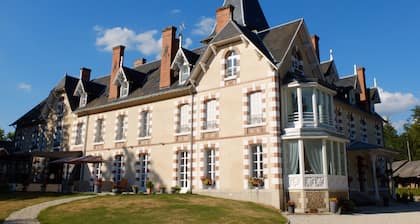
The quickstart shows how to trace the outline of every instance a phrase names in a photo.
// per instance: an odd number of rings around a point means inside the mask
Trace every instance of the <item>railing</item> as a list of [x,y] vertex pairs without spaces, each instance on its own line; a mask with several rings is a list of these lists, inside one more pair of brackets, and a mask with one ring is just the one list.
[[259,124],[263,123],[263,115],[261,114],[257,114],[255,115],[249,115],[248,118],[248,124],[252,125]]
[[301,127],[315,127],[315,122],[318,121],[318,126],[330,129],[335,129],[334,126],[334,122],[333,117],[329,117],[328,115],[320,115],[316,118],[314,113],[312,112],[303,112],[302,117],[302,121],[299,120],[299,115],[298,111],[293,113],[289,114],[287,118],[288,123],[288,127],[291,128]]
[[217,121],[208,121],[204,122],[204,130],[213,130],[218,128]]
[[288,175],[288,189],[301,189],[312,190],[322,189],[339,190],[348,190],[348,185],[347,176],[328,176],[323,174],[319,174],[301,175]]

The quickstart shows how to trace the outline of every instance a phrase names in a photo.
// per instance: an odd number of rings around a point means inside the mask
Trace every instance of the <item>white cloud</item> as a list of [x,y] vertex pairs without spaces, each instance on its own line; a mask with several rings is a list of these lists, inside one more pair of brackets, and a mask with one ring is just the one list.
[[154,38],[158,34],[158,30],[151,30],[141,33],[137,33],[129,28],[123,27],[117,27],[106,29],[99,26],[96,26],[93,28],[97,35],[96,41],[96,45],[101,49],[107,51],[112,51],[112,48],[118,45],[125,45],[127,50],[137,50],[146,56],[155,55],[159,54],[161,50],[161,38]]
[[191,38],[186,38],[184,44],[183,42],[183,47],[188,48],[192,45],[193,41]]
[[22,91],[27,92],[31,92],[32,88],[33,87],[29,84],[25,83],[19,83],[17,88]]
[[420,100],[417,98],[411,93],[392,92],[388,92],[384,90],[381,88],[379,88],[379,92],[381,99],[382,103],[377,105],[376,106],[376,110],[381,114],[386,116],[390,116],[401,113],[406,112],[407,112],[415,106],[415,105],[420,104]]
[[210,35],[213,29],[215,22],[216,21],[212,18],[208,17],[202,17],[200,21],[196,24],[193,26],[195,27],[193,31],[192,30],[192,34],[203,36],[206,35]]
[[173,14],[177,14],[181,13],[181,10],[179,9],[173,9],[173,11],[172,9],[170,13]]
[[391,122],[391,125],[400,133],[404,130],[404,126],[407,122],[408,124],[407,120],[398,120],[400,121]]

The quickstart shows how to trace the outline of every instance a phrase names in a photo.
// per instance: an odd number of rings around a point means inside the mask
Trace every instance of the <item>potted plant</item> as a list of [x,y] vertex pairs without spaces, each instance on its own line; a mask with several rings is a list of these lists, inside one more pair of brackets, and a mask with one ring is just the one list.
[[295,213],[295,206],[296,206],[295,202],[291,201],[288,201],[287,206],[288,204],[288,213],[293,214]]
[[132,185],[131,187],[134,194],[138,194],[139,190],[139,186],[137,185]]
[[181,191],[181,187],[177,185],[173,187],[171,187],[171,193],[173,194],[177,194]]
[[330,212],[332,213],[336,213],[338,209],[338,199],[336,198],[330,198],[329,202],[330,208]]
[[201,179],[203,186],[212,186],[213,184],[213,182],[211,178],[207,176],[203,176],[202,178],[201,176]]
[[263,187],[264,185],[264,178],[260,177],[261,178],[255,177],[251,177],[249,180],[249,185],[254,188],[256,188]]
[[94,190],[95,193],[101,193],[102,181],[102,179],[100,178],[95,181]]
[[146,183],[147,194],[151,194],[153,189],[154,185],[152,181],[148,180]]

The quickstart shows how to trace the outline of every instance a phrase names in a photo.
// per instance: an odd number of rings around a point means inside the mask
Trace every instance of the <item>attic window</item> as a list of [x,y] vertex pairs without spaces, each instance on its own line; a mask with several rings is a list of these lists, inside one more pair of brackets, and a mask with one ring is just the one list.
[[296,52],[292,57],[292,66],[291,71],[297,74],[302,75],[304,74],[303,69],[303,62],[302,58],[299,53],[300,52]]
[[81,93],[80,97],[79,106],[81,107],[85,107],[87,103],[87,93]]
[[190,75],[190,69],[188,63],[185,63],[178,68],[180,69],[179,76],[179,84],[184,84],[188,79]]
[[125,73],[120,72],[117,76],[115,83],[118,87],[118,97],[120,98],[127,97],[129,93],[129,84],[124,74]]
[[128,95],[129,90],[128,88],[129,86],[127,82],[122,82],[119,87],[119,96],[120,98],[125,97],[129,96]]
[[228,78],[237,76],[237,72],[239,71],[239,56],[235,51],[231,51],[227,54],[226,61],[226,77],[224,78]]

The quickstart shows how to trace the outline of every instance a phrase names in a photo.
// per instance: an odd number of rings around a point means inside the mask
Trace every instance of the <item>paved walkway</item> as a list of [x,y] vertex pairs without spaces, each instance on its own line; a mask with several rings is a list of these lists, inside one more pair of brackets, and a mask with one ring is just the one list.
[[63,199],[46,202],[35,205],[22,209],[11,214],[3,223],[4,224],[39,224],[37,217],[41,211],[47,208],[58,205],[68,203],[73,201],[85,199],[90,198],[96,196],[81,196],[79,197],[74,197]]
[[364,207],[360,208],[360,212],[352,215],[331,215],[327,214],[307,215],[291,215],[286,217],[290,219],[290,224],[327,224],[331,223],[348,224],[362,224],[366,223],[371,224],[393,224],[397,223],[406,224],[420,224],[420,203],[410,203],[408,204],[395,204],[390,207]]

